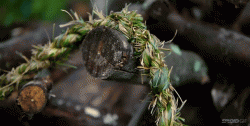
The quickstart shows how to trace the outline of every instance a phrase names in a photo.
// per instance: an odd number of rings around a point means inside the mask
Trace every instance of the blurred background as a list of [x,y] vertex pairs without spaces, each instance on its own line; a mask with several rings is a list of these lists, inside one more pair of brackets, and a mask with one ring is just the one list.
[[46,22],[55,23],[59,21],[60,22],[67,20],[67,22],[70,18],[69,15],[68,15],[61,11],[62,9],[70,11],[70,9],[80,12],[78,14],[82,16],[86,15],[87,14],[85,13],[90,11],[89,6],[90,1],[88,0],[81,0],[83,1],[75,0],[52,0],[54,1],[48,0],[2,0],[0,3],[0,8],[1,14],[0,18],[1,36],[1,41],[3,41],[11,37],[10,34],[11,28],[12,30],[15,26],[16,27],[27,25],[32,22]]
[[55,21],[64,19],[68,16],[64,14],[66,13],[62,13],[61,9],[68,10],[72,9],[77,8],[78,11],[82,13],[79,14],[84,14],[83,11],[87,13],[89,8],[88,4],[91,2],[88,0],[52,0],[54,1],[46,0],[4,0],[0,2],[1,7],[1,11],[2,13],[0,18],[1,22],[0,21],[2,27],[3,26],[8,27],[14,24],[31,21],[41,20],[55,22]]

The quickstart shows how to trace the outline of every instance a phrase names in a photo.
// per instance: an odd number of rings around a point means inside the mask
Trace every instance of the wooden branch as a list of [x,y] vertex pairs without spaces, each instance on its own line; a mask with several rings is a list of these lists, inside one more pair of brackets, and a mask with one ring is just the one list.
[[177,45],[173,44],[167,44],[163,47],[172,50],[171,53],[167,52],[165,54],[166,56],[165,61],[169,68],[173,67],[170,75],[171,83],[174,87],[178,87],[183,85],[186,84],[197,83],[204,84],[209,82],[210,80],[208,74],[208,69],[206,64],[205,63],[205,62],[200,56],[193,52],[189,51],[181,50]]
[[229,28],[233,26],[235,22],[236,21],[237,21],[239,16],[240,16],[249,0],[240,0],[242,1],[236,0],[191,0],[187,1],[179,0],[170,0],[171,2],[179,12],[183,11],[184,7],[185,8],[189,11],[192,11],[192,8],[199,8],[197,9],[201,10],[202,20],[206,22],[214,23],[221,26]]
[[246,6],[246,4],[250,1],[248,0],[225,0],[233,4],[237,7],[242,6]]
[[232,0],[216,0],[214,1],[213,2],[213,6],[210,10],[209,14],[204,15],[204,21],[217,24],[218,25],[228,28],[231,28],[236,22],[246,6],[246,5],[249,0],[238,1]]
[[43,70],[37,75],[36,80],[31,81],[24,85],[21,89],[18,96],[18,103],[21,107],[24,112],[30,114],[35,114],[43,110],[43,109],[47,103],[47,102],[49,95],[49,91],[51,90],[52,86],[52,80],[51,80],[49,75],[48,70]]
[[226,29],[222,27],[216,26],[212,26],[208,24],[205,25],[200,22],[196,21],[191,21],[182,17],[178,13],[174,12],[170,14],[167,17],[169,25],[172,29],[173,30],[177,29],[178,30],[178,34],[184,39],[188,40],[190,42],[189,43],[185,45],[191,45],[196,48],[201,55],[211,60],[217,59],[216,60],[216,62],[221,62],[226,64],[230,66],[234,64],[237,65],[242,65],[248,67],[249,67],[248,63],[250,62],[250,49],[249,51],[250,45],[250,38],[247,37],[239,33],[232,30]]

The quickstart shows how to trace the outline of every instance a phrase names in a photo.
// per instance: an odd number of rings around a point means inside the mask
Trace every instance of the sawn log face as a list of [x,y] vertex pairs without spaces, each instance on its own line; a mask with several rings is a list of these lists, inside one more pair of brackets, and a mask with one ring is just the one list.
[[84,66],[85,65],[88,72],[93,76],[97,78],[106,79],[111,76],[114,72],[115,74],[115,69],[130,72],[132,72],[134,67],[133,53],[133,49],[132,45],[130,45],[124,35],[118,31],[115,30],[104,26],[100,26],[90,31],[84,40],[82,46],[82,54],[84,62]]

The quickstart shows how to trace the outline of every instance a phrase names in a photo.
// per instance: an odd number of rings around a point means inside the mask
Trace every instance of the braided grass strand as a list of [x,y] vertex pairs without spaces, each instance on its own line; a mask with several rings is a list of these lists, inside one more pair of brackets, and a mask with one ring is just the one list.
[[[39,70],[46,68],[53,67],[58,64],[66,60],[71,51],[76,48],[75,43],[80,42],[87,34],[92,28],[92,26],[88,23],[85,22],[81,19],[77,19],[79,20],[74,20],[74,23],[70,22],[70,23],[74,24],[74,26],[67,30],[65,33],[58,36],[51,42],[42,46],[41,45],[35,46],[33,46],[32,53],[30,60],[21,54],[20,54],[26,61],[26,63],[24,63],[15,68],[12,68],[12,70],[7,72],[7,73],[0,76],[0,100],[2,100],[6,98],[8,94],[10,94],[13,90],[17,90],[21,87],[19,86],[26,83],[28,79],[32,79],[31,73],[32,74],[38,73]],[[67,26],[69,25],[64,25]]]
[[[100,18],[93,20],[91,15],[89,13],[89,20],[90,21],[86,22],[79,18],[75,12],[74,15],[76,19],[66,24],[59,26],[64,27],[74,25],[69,29],[65,33],[58,36],[51,42],[43,46],[34,46],[35,49],[31,50],[33,55],[30,60],[27,60],[27,63],[23,63],[15,69],[14,68],[9,72],[0,76],[0,98],[4,99],[7,94],[14,90],[14,85],[16,85],[16,89],[18,89],[20,83],[25,83],[24,75],[29,77],[29,74],[33,72],[37,73],[41,68],[46,68],[54,66],[57,62],[61,62],[67,59],[62,57],[68,56],[70,52],[74,49],[74,43],[81,41],[86,35],[89,31],[96,27],[103,25],[117,30],[123,33],[124,35],[133,46],[135,51],[134,56],[140,60],[140,66],[136,67],[139,69],[143,69],[146,72],[143,74],[149,75],[151,78],[150,83],[151,91],[150,95],[154,98],[150,104],[151,112],[157,117],[156,124],[160,126],[166,125],[170,126],[177,125],[183,125],[180,120],[184,120],[179,116],[179,112],[181,108],[177,108],[178,104],[178,100],[175,99],[173,92],[175,91],[170,82],[170,72],[167,67],[164,60],[164,53],[160,51],[160,47],[165,44],[158,39],[158,38],[149,32],[146,27],[145,23],[142,23],[143,19],[141,15],[136,13],[136,11],[128,11],[128,5],[120,12],[112,13],[106,17],[100,12],[96,9],[92,11]],[[185,102],[180,99],[183,107]]]

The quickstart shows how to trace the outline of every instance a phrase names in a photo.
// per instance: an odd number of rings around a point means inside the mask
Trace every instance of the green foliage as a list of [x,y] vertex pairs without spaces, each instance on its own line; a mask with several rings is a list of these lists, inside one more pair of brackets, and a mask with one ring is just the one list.
[[44,20],[53,21],[60,17],[65,16],[60,10],[65,8],[66,5],[69,0],[1,0],[0,5],[2,5],[0,8],[0,10],[2,10],[0,21],[0,24],[7,26],[8,26],[15,22],[21,22],[31,20]]

